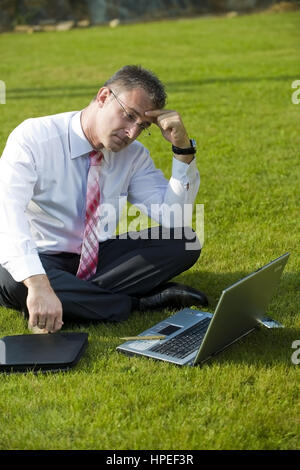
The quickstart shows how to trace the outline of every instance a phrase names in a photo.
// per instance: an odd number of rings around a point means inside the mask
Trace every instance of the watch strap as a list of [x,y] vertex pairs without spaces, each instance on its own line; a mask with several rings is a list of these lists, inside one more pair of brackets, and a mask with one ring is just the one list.
[[180,148],[173,145],[172,146],[172,150],[174,154],[182,155],[186,155],[195,154],[196,152],[196,146],[195,141],[194,139],[190,139],[190,144],[192,145],[188,148]]

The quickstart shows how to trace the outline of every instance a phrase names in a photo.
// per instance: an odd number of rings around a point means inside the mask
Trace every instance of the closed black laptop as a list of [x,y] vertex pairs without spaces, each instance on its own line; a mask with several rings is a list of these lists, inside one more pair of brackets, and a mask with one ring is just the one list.
[[36,371],[52,371],[67,370],[76,365],[79,360],[82,356],[88,344],[88,333],[62,332],[61,333],[36,335],[32,334],[7,336],[0,339],[0,372],[25,372],[31,370]]

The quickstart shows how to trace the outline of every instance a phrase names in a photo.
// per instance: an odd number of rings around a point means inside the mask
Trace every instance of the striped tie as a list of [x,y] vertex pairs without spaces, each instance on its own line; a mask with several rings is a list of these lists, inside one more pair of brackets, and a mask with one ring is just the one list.
[[90,278],[96,271],[98,262],[98,257],[99,245],[97,233],[97,228],[100,211],[100,192],[99,183],[100,163],[103,156],[101,152],[92,151],[89,155],[90,159],[90,166],[88,174],[87,187],[86,206],[85,229],[83,239],[80,261],[76,276],[81,279],[86,280]]

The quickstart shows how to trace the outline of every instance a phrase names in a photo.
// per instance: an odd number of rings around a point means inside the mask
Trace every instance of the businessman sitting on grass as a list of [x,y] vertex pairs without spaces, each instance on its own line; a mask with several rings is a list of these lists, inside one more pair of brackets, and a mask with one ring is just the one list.
[[[205,294],[193,288],[168,281],[194,265],[200,255],[201,247],[195,233],[185,225],[184,208],[193,204],[199,187],[199,174],[196,166],[194,142],[190,139],[178,112],[164,109],[166,98],[164,86],[153,73],[138,66],[125,66],[114,74],[99,90],[92,102],[84,110],[25,120],[10,134],[0,162],[0,305],[19,310],[28,315],[30,328],[38,332],[58,332],[66,320],[79,321],[121,321],[127,319],[132,311],[208,304]],[[172,176],[168,182],[154,164],[146,148],[135,140],[143,131],[147,132],[152,123],[159,127],[163,136],[170,144],[170,159],[173,154]],[[120,208],[127,200],[153,217],[160,224],[146,230],[115,236],[112,231],[116,226]],[[169,207],[182,207],[181,223],[171,221]],[[116,218],[115,223],[111,223],[111,213]],[[187,241],[192,248],[187,249]]]

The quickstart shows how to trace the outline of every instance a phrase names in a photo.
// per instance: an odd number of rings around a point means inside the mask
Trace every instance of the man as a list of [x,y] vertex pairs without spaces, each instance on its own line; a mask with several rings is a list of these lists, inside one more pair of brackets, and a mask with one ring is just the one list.
[[[0,304],[23,312],[29,316],[29,328],[49,332],[58,332],[66,319],[119,321],[128,318],[132,310],[158,309],[166,306],[207,305],[207,300],[204,294],[186,286],[165,282],[194,264],[200,255],[200,246],[195,234],[190,230],[183,230],[180,239],[170,221],[168,208],[175,204],[181,208],[193,204],[199,187],[199,176],[195,161],[195,150],[178,113],[164,109],[166,98],[164,87],[154,74],[137,66],[126,66],[117,72],[101,87],[93,101],[80,112],[72,112],[25,120],[9,136],[0,164]],[[127,199],[161,224],[137,235],[113,236],[110,220],[103,211],[103,207],[111,207],[113,215]],[[173,165],[172,176],[169,183],[154,165],[145,147],[135,139],[146,129],[155,123],[160,129],[164,138],[173,146]],[[193,249],[186,250],[186,240],[192,241]],[[185,224],[184,218],[177,226]],[[167,228],[170,236],[165,236]]]

